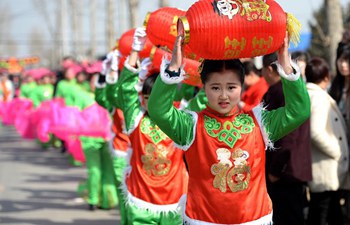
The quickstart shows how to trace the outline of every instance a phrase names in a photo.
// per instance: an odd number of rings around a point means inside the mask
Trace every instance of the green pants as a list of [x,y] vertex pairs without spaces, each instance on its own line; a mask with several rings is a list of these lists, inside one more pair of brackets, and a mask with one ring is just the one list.
[[127,206],[127,215],[128,221],[130,225],[182,225],[183,223],[180,214],[175,213],[171,212],[167,213],[160,213],[156,214],[146,210],[140,209],[135,206],[131,204]]
[[122,193],[121,185],[124,171],[127,163],[125,158],[119,157],[113,157],[113,165],[116,182],[117,194],[119,202],[120,220],[120,224],[123,225],[128,225],[126,212],[125,205],[125,199],[123,194]]
[[89,204],[96,205],[104,209],[109,209],[114,207],[118,204],[117,191],[115,183],[115,179],[112,160],[111,156],[109,152],[107,144],[104,140],[99,138],[95,138],[81,137],[83,151],[85,156],[88,175],[87,180],[88,196],[87,200]]

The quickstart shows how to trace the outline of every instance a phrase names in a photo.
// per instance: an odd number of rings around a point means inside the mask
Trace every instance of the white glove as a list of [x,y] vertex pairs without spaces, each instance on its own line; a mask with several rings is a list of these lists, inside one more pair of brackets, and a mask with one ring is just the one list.
[[145,58],[141,63],[141,68],[139,73],[139,77],[141,80],[145,80],[147,77],[147,73],[148,75],[149,68],[152,64],[152,63],[149,57],[147,58]]
[[142,90],[143,84],[147,76],[149,69],[152,64],[152,63],[149,57],[147,58],[145,58],[141,63],[140,67],[139,78],[138,82],[135,86],[136,90],[139,92],[143,91]]
[[145,28],[141,27],[139,27],[135,29],[135,34],[134,32],[132,48],[135,51],[139,51],[143,50],[145,42],[146,42],[147,36]]
[[118,71],[119,67],[119,59],[120,55],[118,50],[114,50],[112,55],[111,62],[111,70],[116,71]]
[[102,69],[101,74],[103,75],[107,75],[111,69],[112,70],[116,71],[118,70],[119,60],[119,52],[116,50],[110,51],[107,55],[105,60],[103,60],[102,65]]

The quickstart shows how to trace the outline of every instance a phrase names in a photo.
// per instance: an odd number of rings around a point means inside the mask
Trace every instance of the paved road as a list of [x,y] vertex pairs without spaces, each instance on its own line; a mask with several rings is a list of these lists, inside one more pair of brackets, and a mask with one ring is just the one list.
[[33,141],[20,138],[13,127],[4,127],[0,125],[0,225],[64,225],[68,224],[81,225],[119,225],[119,213],[117,209],[109,210],[97,210],[93,212],[87,210],[87,205],[77,194],[77,189],[78,183],[83,181],[86,176],[86,171],[84,167],[73,167],[68,164],[67,156],[62,154],[56,149],[43,150]]

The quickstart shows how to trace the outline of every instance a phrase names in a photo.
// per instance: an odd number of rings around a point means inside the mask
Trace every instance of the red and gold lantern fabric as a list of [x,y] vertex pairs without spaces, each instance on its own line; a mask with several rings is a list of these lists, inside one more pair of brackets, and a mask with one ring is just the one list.
[[[190,85],[200,87],[202,87],[202,85],[200,77],[200,72],[199,74],[198,69],[200,66],[200,62],[198,61],[186,58],[183,58],[183,62],[184,68],[183,68],[186,74],[186,78],[183,82]],[[159,71],[163,59],[164,57],[170,59],[171,59],[172,55],[171,53],[162,49],[155,47],[154,46],[150,54],[150,58],[153,65],[153,67],[157,68]]]
[[[132,50],[133,38],[135,32],[135,28],[132,29],[127,31],[128,32],[123,33],[118,42],[116,46],[121,54],[124,56],[128,56]],[[143,50],[139,52],[139,56],[142,58],[148,57],[151,50],[153,46],[152,42],[147,38]]]
[[[153,12],[147,14],[144,22],[144,26],[146,29],[147,36],[155,46],[156,46],[168,49],[172,52],[176,38],[178,34],[177,29],[177,22],[180,17],[185,16],[186,12],[177,8],[168,7],[164,7],[157,10]],[[191,50],[188,46],[185,46],[184,53],[185,57],[192,59],[199,60],[200,58],[195,54]]]
[[166,48],[172,49],[177,35],[177,22],[179,17],[185,16],[186,12],[182,10],[176,8],[168,7],[164,7],[152,12],[147,14],[143,24],[146,29],[147,36],[151,41],[154,45],[159,46],[168,47]]
[[193,4],[187,11],[185,16],[180,18],[178,24],[178,32],[184,36],[184,41],[194,53],[205,59],[229,59],[253,57],[268,54],[277,50],[282,45],[287,29],[293,42],[299,40],[300,23],[290,14],[286,14],[276,1],[272,0],[201,0]]

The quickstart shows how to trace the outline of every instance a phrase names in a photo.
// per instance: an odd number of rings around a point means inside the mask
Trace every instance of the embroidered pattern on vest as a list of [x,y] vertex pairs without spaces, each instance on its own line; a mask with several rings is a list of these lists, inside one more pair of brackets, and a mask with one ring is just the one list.
[[237,116],[233,122],[229,121],[225,121],[223,125],[214,118],[211,118],[205,115],[204,118],[204,126],[208,135],[212,137],[217,138],[220,142],[224,142],[226,144],[232,149],[237,140],[241,138],[241,134],[246,134],[252,132],[252,131],[255,126],[253,119],[247,114],[239,114],[241,115]]
[[141,122],[140,129],[141,127],[141,132],[145,134],[150,137],[152,141],[156,144],[160,143],[161,141],[166,139],[167,137],[160,129],[156,124],[147,117],[144,117]]
[[[213,182],[213,186],[218,189],[222,192],[227,192],[227,185],[232,192],[236,192],[244,190],[248,188],[249,181],[251,176],[250,166],[248,166],[247,160],[249,157],[249,153],[246,151],[239,148],[234,150],[232,153],[226,148],[220,148],[216,150],[217,158],[219,162],[211,166],[211,173],[215,176]],[[234,162],[232,164],[231,158]]]
[[169,171],[171,166],[171,160],[167,159],[167,155],[168,151],[166,147],[162,145],[157,145],[157,146],[151,143],[147,143],[145,147],[146,154],[140,157],[143,164],[143,168],[146,172],[148,176],[154,175],[155,176],[162,176],[166,175]]

